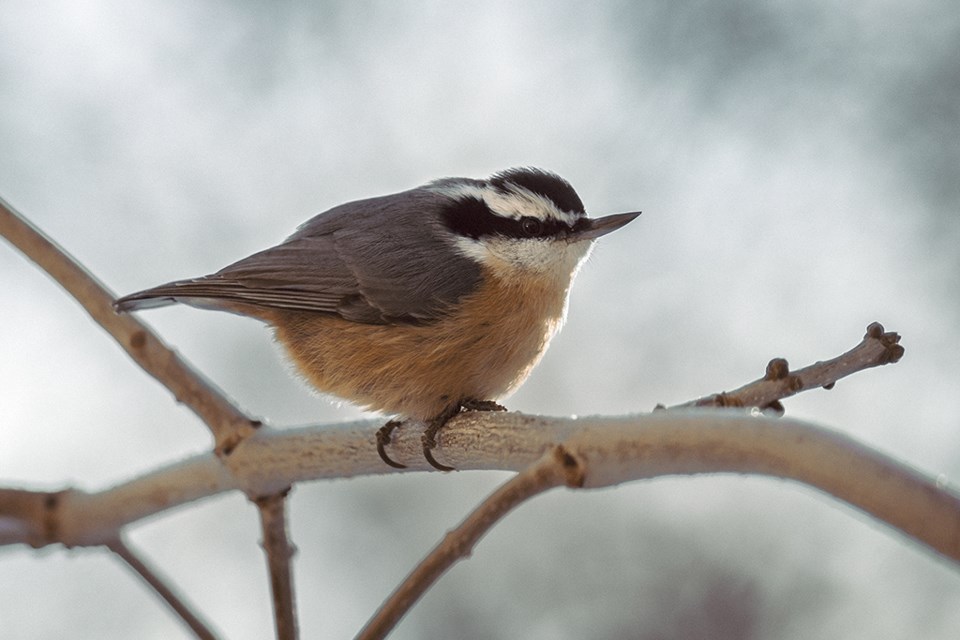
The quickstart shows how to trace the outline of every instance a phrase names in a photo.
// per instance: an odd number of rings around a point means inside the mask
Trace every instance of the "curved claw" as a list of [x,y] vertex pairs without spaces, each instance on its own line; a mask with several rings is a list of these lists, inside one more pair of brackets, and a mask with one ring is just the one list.
[[396,462],[389,457],[385,450],[385,446],[391,442],[391,434],[394,429],[402,424],[402,422],[391,420],[378,430],[376,435],[377,451],[382,460],[388,465],[394,468],[401,469],[407,468],[406,465]]
[[437,462],[432,453],[433,448],[436,446],[436,435],[446,424],[451,418],[459,413],[462,405],[458,404],[452,406],[442,413],[431,420],[428,425],[421,438],[424,457],[431,466],[441,471],[453,471],[455,468]]
[[448,472],[456,470],[455,468],[450,466],[444,465],[436,461],[432,453],[432,448],[428,448],[426,442],[424,442],[423,453],[425,458],[429,464],[440,471]]

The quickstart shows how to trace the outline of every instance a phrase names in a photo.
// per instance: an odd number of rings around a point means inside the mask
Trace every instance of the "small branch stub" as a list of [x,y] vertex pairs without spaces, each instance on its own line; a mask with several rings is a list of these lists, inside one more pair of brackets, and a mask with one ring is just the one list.
[[561,443],[554,448],[554,456],[563,472],[566,486],[573,488],[583,488],[585,481],[585,475],[586,471],[583,462],[570,452]]

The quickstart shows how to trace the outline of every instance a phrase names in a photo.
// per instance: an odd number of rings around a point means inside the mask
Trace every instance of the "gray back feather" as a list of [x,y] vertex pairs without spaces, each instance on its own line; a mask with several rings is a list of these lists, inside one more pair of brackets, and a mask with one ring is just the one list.
[[396,194],[347,203],[327,211],[309,220],[283,243],[239,261],[209,276],[167,284],[118,300],[118,309],[136,309],[177,301],[199,306],[231,308],[231,303],[263,307],[337,314],[348,320],[365,323],[428,322],[441,316],[479,283],[480,267],[454,250],[437,212],[451,202],[448,197],[420,188]]

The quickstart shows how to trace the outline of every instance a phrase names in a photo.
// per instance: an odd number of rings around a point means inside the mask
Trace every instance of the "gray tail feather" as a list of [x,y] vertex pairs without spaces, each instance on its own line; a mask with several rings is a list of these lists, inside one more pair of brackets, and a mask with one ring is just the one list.
[[208,277],[188,280],[176,281],[118,298],[113,304],[117,312],[124,312],[151,309],[180,303],[203,309],[226,311],[243,315],[259,316],[254,310],[261,307],[270,306],[270,294],[258,290],[250,291],[242,285],[234,281]]
[[113,306],[119,312],[125,312],[149,309],[167,306],[178,303],[190,303],[192,297],[199,297],[200,291],[195,291],[197,282],[193,280],[183,280],[169,283],[127,295],[114,301]]
[[114,301],[113,305],[115,310],[119,312],[127,312],[155,308],[171,305],[177,302],[173,297],[153,297],[144,292],[137,293],[125,296]]

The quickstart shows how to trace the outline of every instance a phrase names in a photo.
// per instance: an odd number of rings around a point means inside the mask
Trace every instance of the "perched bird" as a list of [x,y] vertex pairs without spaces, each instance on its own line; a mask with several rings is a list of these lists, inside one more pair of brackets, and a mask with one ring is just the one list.
[[[579,196],[568,182],[553,173],[533,168],[513,168],[484,179],[444,178],[404,192],[341,204],[309,220],[283,243],[252,255],[207,276],[168,283],[120,298],[114,303],[117,311],[131,311],[179,303],[248,315],[268,323],[302,375],[320,391],[344,398],[365,408],[427,422],[422,442],[426,459],[437,469],[452,470],[433,459],[436,433],[460,409],[504,409],[494,401],[518,387],[527,377],[564,321],[570,284],[595,239],[632,221],[640,211],[589,219]],[[378,433],[377,448],[385,463],[402,468],[385,453],[391,432],[399,423],[391,420]]]

